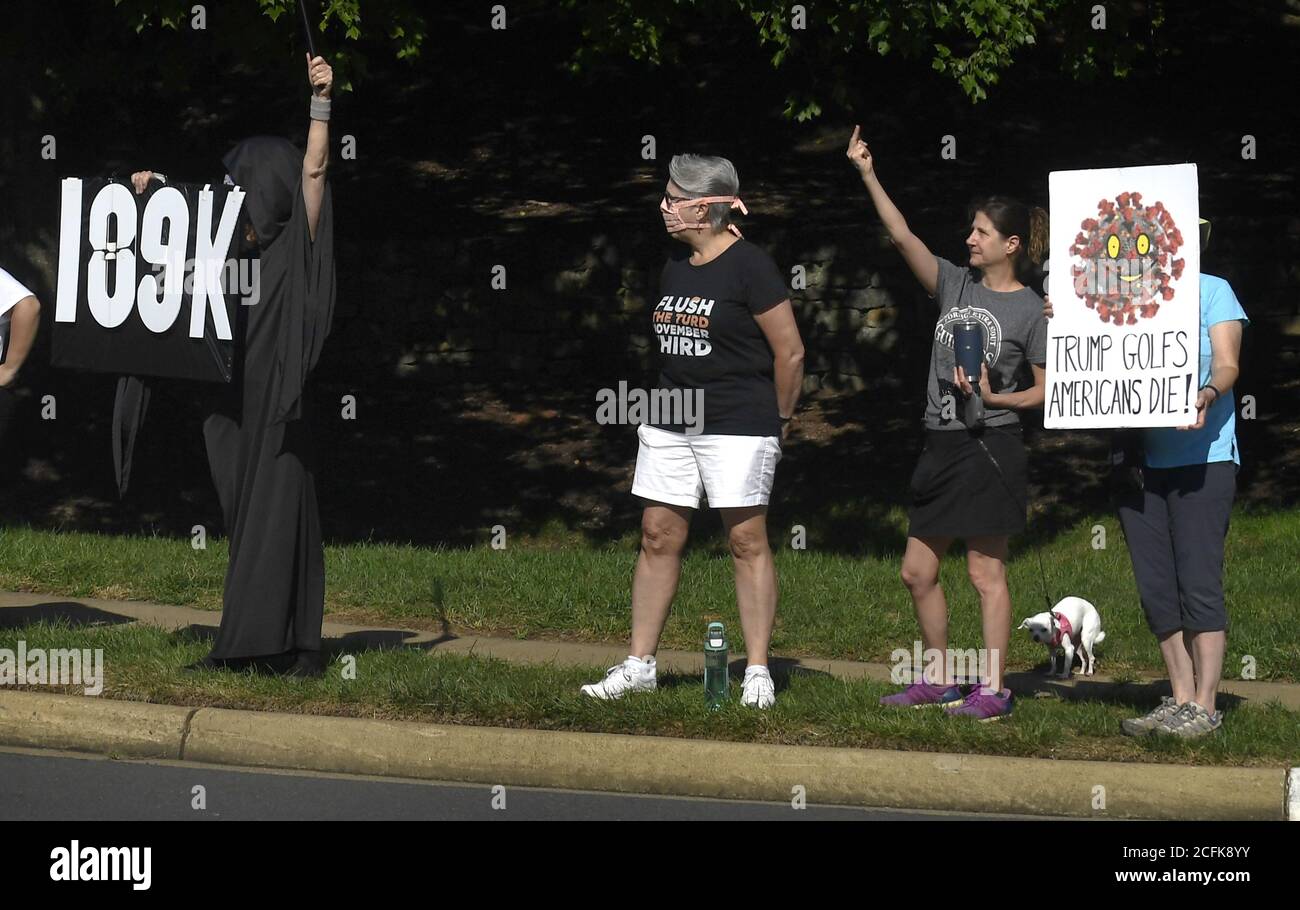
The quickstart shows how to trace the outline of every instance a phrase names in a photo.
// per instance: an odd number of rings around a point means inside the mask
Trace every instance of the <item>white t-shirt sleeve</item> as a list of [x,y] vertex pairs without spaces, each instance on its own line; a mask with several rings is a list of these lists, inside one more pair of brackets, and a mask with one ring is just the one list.
[[6,271],[0,267],[0,316],[5,316],[20,301],[29,296],[34,296],[31,291],[21,284]]

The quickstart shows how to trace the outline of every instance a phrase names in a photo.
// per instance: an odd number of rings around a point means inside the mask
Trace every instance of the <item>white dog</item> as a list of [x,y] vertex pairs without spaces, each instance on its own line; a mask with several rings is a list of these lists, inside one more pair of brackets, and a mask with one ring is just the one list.
[[1084,675],[1094,675],[1094,646],[1105,639],[1098,611],[1091,603],[1078,597],[1065,597],[1048,612],[1040,613],[1024,620],[1018,628],[1030,630],[1032,639],[1049,647],[1051,658],[1048,673],[1054,675],[1057,655],[1064,654],[1064,664],[1058,678],[1070,678],[1076,649],[1080,655],[1081,669]]

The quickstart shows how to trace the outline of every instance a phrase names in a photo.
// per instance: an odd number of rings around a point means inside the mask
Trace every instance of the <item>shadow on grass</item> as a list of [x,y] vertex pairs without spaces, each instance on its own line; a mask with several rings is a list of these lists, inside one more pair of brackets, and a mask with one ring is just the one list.
[[128,624],[134,622],[134,618],[75,602],[51,602],[27,606],[11,607],[0,607],[0,628],[18,628],[37,623],[43,623],[71,628]]
[[[1171,683],[1167,679],[1122,683],[1080,680],[1071,685],[1034,673],[1007,674],[1007,683],[1019,696],[1049,695],[1072,701],[1086,701],[1112,704],[1135,705],[1140,709],[1153,708],[1160,703],[1161,698],[1172,695]],[[1224,710],[1234,710],[1245,704],[1247,699],[1235,694],[1220,692],[1217,697],[1217,706]]]
[[[437,617],[440,633],[436,638],[417,642],[408,641],[426,633],[394,629],[377,629],[353,631],[340,636],[323,636],[322,641],[322,656],[330,663],[342,655],[374,650],[389,650],[402,648],[431,651],[441,645],[458,638],[451,630],[445,607],[445,588],[440,578],[434,578],[431,583],[432,593],[432,606]],[[192,624],[185,628],[173,632],[173,641],[179,641],[187,637],[210,643],[217,634],[218,626]]]

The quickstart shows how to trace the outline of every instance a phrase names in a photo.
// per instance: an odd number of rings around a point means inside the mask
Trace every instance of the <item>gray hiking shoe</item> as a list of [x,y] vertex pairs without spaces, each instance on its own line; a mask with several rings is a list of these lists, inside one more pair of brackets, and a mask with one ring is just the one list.
[[1143,717],[1126,719],[1121,722],[1121,728],[1123,733],[1128,736],[1137,737],[1147,736],[1156,728],[1160,726],[1170,717],[1178,712],[1181,706],[1171,697],[1162,697],[1160,705]]
[[1157,734],[1174,736],[1184,739],[1198,738],[1214,733],[1222,724],[1221,712],[1209,713],[1201,706],[1192,701],[1181,706],[1176,713],[1170,716],[1153,731]]

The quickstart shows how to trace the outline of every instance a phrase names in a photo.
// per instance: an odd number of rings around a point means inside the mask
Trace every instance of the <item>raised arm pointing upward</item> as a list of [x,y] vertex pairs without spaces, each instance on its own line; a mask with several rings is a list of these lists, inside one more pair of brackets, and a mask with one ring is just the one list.
[[929,295],[934,296],[938,278],[938,265],[935,257],[922,240],[912,233],[903,215],[887,195],[874,170],[874,160],[866,142],[860,139],[860,128],[856,124],[845,154],[857,169],[869,193],[877,212],[889,233],[891,241],[898,247],[910,269]]

